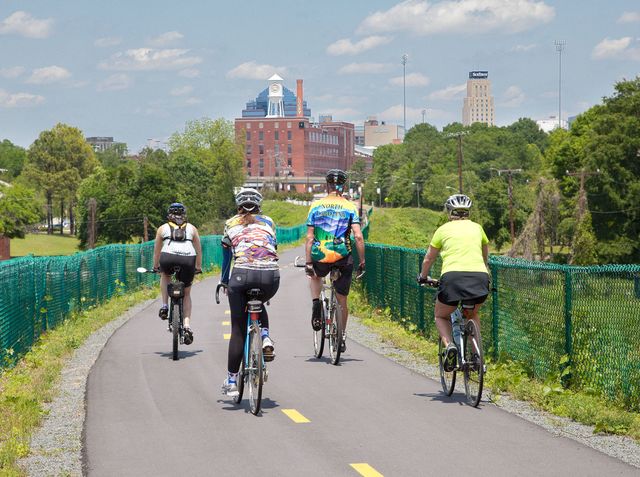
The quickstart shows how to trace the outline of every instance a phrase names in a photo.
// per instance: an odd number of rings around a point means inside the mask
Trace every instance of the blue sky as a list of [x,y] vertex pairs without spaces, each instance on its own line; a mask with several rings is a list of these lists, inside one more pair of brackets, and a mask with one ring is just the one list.
[[558,113],[558,57],[553,40],[567,41],[563,56],[563,116],[578,114],[612,93],[614,82],[640,74],[640,3],[636,0],[583,1],[573,0],[461,0],[453,1],[325,0],[321,2],[300,0],[172,1],[0,0],[0,136],[27,148],[41,131],[61,121],[78,127],[88,136],[111,136],[128,144],[131,152],[137,152],[151,138],[164,140],[191,119],[206,117],[235,119],[247,102],[266,86],[266,79],[277,71],[285,80],[285,86],[295,90],[295,78],[304,78],[305,96],[315,118],[329,112],[335,119],[361,123],[369,115],[401,125],[403,110],[401,54],[409,54],[406,70],[407,126],[420,122],[426,107],[426,121],[439,127],[461,119],[463,88],[470,70],[488,70],[495,98],[497,125],[506,125],[521,117],[541,119]]

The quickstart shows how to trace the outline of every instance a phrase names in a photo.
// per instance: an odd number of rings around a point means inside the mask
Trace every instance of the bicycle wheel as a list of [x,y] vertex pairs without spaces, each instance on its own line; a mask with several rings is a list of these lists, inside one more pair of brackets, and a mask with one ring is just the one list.
[[477,407],[481,399],[483,387],[484,371],[484,367],[482,347],[475,323],[470,320],[466,323],[464,342],[464,357],[465,361],[464,368],[464,374],[465,390],[468,404]]
[[178,352],[180,320],[179,311],[179,306],[172,303],[171,310],[171,316],[172,338],[173,342],[172,353],[172,360],[178,360]]
[[323,352],[325,343],[325,338],[326,316],[326,305],[325,298],[321,296],[320,300],[321,304],[321,315],[322,325],[319,331],[313,331],[314,349],[314,356],[318,359],[322,357]]
[[453,392],[455,387],[456,377],[456,370],[454,370],[449,372],[445,371],[444,364],[444,357],[443,355],[446,348],[442,339],[440,337],[439,342],[438,351],[438,355],[440,374],[440,378],[442,387],[444,392],[447,396],[451,396]]
[[250,410],[255,416],[259,413],[261,405],[261,401],[263,381],[263,362],[262,345],[259,328],[253,325],[249,335],[249,360],[247,372],[248,373],[247,380],[249,396]]
[[238,395],[233,397],[232,399],[234,403],[239,404],[242,399],[246,377],[244,362],[244,356],[242,361],[238,372],[237,381]]
[[329,347],[331,362],[331,364],[336,365],[339,363],[341,351],[342,330],[340,324],[340,317],[342,313],[340,305],[334,296],[333,301],[333,305],[331,308],[329,330]]

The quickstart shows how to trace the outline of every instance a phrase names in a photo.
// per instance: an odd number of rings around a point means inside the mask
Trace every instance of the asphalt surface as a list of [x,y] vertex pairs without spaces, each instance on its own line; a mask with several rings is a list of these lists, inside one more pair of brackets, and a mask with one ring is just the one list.
[[[573,475],[590,476],[639,475],[639,470],[572,440],[553,436],[543,429],[485,402],[477,410],[466,405],[460,392],[449,398],[442,394],[440,384],[415,373],[350,340],[339,367],[313,357],[308,284],[303,271],[291,265],[300,248],[282,253],[281,288],[269,307],[271,334],[276,344],[276,360],[268,365],[269,379],[263,390],[263,412],[257,417],[249,412],[247,399],[237,406],[219,392],[226,373],[229,325],[228,303],[215,304],[213,295],[218,278],[206,280],[193,286],[194,310],[192,321],[195,337],[193,345],[180,347],[180,361],[171,361],[171,338],[154,305],[139,313],[114,333],[89,374],[86,396],[87,406],[83,443],[84,473],[90,476],[253,476],[425,476],[436,475],[503,476]],[[298,424],[286,413],[295,410],[294,417],[308,420]]]

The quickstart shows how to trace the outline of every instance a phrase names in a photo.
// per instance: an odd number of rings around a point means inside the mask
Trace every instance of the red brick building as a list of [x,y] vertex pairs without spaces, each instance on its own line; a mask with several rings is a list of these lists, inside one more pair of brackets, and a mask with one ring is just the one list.
[[[348,170],[355,159],[355,140],[354,125],[350,123],[329,121],[317,124],[311,123],[306,115],[311,113],[302,100],[302,81],[298,79],[298,96],[280,85],[280,95],[275,97],[284,107],[277,105],[270,110],[282,111],[282,115],[275,117],[267,115],[266,101],[275,102],[270,93],[273,89],[277,93],[279,88],[271,86],[259,94],[255,102],[248,103],[248,108],[243,111],[243,117],[235,120],[235,131],[240,142],[244,144],[245,158],[245,169],[249,178],[254,178],[256,182],[263,182],[270,178],[278,177],[275,182],[283,183],[286,177],[289,184],[298,183],[297,190],[305,190],[300,185],[301,179],[310,176],[323,176],[327,170],[334,168]],[[297,103],[296,109],[290,107],[292,100]]]

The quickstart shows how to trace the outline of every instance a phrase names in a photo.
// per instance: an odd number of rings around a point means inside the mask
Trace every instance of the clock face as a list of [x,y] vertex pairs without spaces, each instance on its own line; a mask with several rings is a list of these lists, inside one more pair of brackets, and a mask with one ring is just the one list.
[[273,83],[270,88],[272,93],[278,93],[280,90],[280,85],[276,83]]

